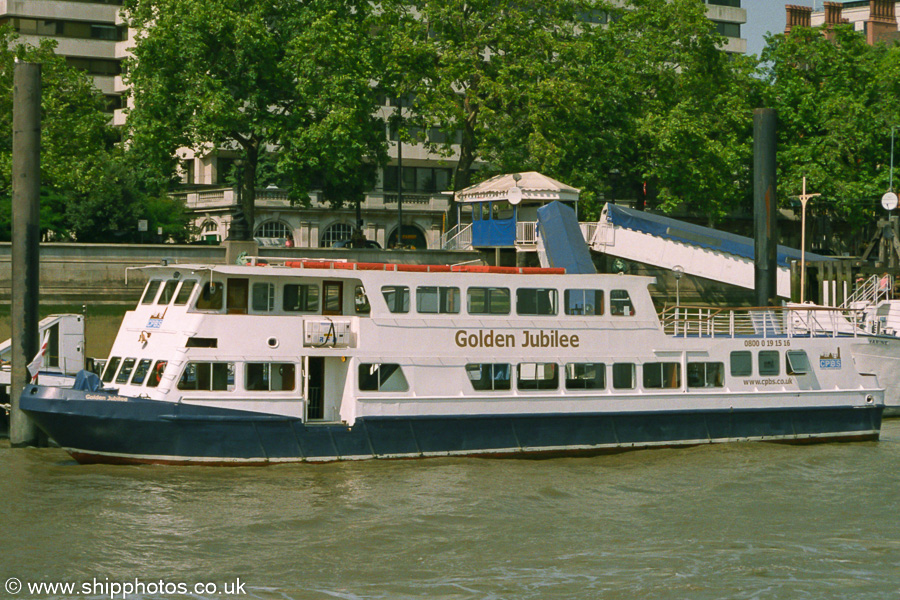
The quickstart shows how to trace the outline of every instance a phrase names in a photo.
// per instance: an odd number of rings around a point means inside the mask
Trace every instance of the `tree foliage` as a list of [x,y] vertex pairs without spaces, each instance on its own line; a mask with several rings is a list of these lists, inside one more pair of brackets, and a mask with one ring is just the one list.
[[317,0],[309,3],[292,0],[125,0],[129,25],[135,29],[137,43],[127,77],[135,103],[128,117],[129,140],[164,179],[174,173],[176,148],[186,146],[202,153],[222,148],[235,150],[242,161],[242,210],[252,233],[258,163],[263,152],[278,149],[280,172],[290,177],[292,194],[303,201],[312,187],[323,189],[335,205],[374,184],[374,166],[386,160],[383,126],[376,118],[376,97],[370,83],[378,56],[377,45],[366,42],[370,26],[370,3],[356,0]]

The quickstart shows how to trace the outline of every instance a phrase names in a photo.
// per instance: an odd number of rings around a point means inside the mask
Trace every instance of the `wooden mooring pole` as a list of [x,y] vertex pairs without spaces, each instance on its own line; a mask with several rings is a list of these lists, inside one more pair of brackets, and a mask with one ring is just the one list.
[[12,340],[11,404],[9,433],[11,446],[29,446],[38,443],[38,432],[32,421],[19,409],[19,399],[30,378],[27,366],[39,349],[39,252],[40,232],[39,221],[41,72],[39,64],[16,61],[14,71],[12,164],[12,287],[11,326]]

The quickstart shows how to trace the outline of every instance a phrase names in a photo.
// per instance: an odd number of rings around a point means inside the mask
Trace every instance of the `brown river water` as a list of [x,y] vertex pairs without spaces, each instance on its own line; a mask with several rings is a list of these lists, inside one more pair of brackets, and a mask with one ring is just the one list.
[[881,442],[800,446],[752,443],[641,451],[600,457],[534,460],[457,458],[232,468],[76,465],[61,449],[0,449],[0,597],[73,599],[248,598],[272,600],[455,599],[501,600],[536,599],[898,599],[900,590],[900,420],[886,421]]

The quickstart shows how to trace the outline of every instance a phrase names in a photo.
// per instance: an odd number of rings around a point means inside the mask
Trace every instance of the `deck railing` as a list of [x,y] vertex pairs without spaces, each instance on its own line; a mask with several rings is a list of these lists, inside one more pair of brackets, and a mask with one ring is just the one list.
[[893,278],[889,275],[873,275],[856,289],[843,303],[842,308],[853,308],[867,306],[873,306],[882,300],[890,298],[892,294]]
[[659,316],[665,333],[678,337],[753,337],[760,338],[857,336],[861,331],[862,316],[859,311],[850,309],[811,307],[720,308],[678,306],[665,309]]

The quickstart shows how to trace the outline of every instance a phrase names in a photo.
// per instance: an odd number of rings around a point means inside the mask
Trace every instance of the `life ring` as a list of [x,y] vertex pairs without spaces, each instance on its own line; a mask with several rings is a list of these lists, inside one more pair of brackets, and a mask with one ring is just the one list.
[[154,380],[154,386],[159,384],[161,380],[163,374],[167,363],[166,361],[158,361],[155,366],[152,376]]

